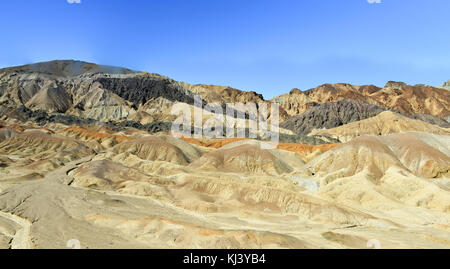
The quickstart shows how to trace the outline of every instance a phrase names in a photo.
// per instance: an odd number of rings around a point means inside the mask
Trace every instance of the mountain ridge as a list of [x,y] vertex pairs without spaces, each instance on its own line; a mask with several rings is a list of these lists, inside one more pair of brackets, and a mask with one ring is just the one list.
[[[346,99],[364,103],[370,106],[376,105],[378,110],[393,110],[441,126],[446,124],[444,119],[450,117],[450,91],[423,85],[410,86],[402,82],[389,81],[383,89],[373,85],[357,86],[345,83],[325,84],[303,92],[294,88],[290,93],[278,96],[269,101],[264,99],[263,95],[253,91],[244,91],[226,86],[199,84],[193,85],[175,80],[155,73],[139,72],[124,68],[71,60],[53,61],[0,69],[0,104],[12,108],[22,106],[34,110],[63,113],[85,119],[92,119],[100,121],[136,121],[144,125],[153,122],[173,122],[174,116],[169,113],[176,102],[186,103],[193,109],[195,95],[200,95],[203,100],[203,105],[217,103],[224,107],[226,103],[267,103],[274,102],[280,104],[280,122],[288,121],[307,111],[314,111],[314,107],[327,103],[335,103]],[[337,127],[336,123],[328,126],[324,123],[325,128]],[[349,122],[342,122],[341,125]]]
[[401,82],[389,81],[383,89],[372,85],[357,86],[345,83],[331,84],[325,84],[303,92],[295,89],[289,93],[278,96],[271,100],[277,103],[291,116],[302,113],[314,106],[318,104],[339,101],[345,99],[352,99],[356,101],[377,105],[411,115],[416,114],[428,114],[442,118],[447,118],[450,114],[450,92],[443,89],[425,85],[419,85],[411,86]]
[[314,129],[328,129],[338,127],[350,123],[374,117],[383,112],[388,111],[392,111],[403,116],[413,119],[418,119],[425,122],[445,128],[450,128],[450,123],[445,120],[435,116],[424,114],[420,114],[410,115],[395,111],[372,104],[368,104],[350,99],[344,99],[339,101],[320,104],[311,108],[305,112],[298,115],[294,116],[280,124],[281,127],[292,131],[297,134],[309,134]]

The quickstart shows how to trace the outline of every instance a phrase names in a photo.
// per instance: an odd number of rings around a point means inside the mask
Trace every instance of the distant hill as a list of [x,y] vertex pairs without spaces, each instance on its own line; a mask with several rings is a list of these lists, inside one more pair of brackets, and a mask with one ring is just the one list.
[[281,95],[271,100],[277,103],[292,116],[297,115],[306,111],[315,105],[330,102],[334,102],[345,99],[349,99],[370,104],[375,104],[381,107],[399,111],[406,114],[428,114],[442,118],[447,118],[450,114],[450,92],[443,89],[424,85],[419,85],[411,86],[401,82],[394,82],[392,81],[387,83],[383,89],[372,85],[360,86],[356,86],[348,84],[325,84],[313,89],[303,92],[299,90],[295,89],[288,94]]
[[[6,112],[1,115],[0,120],[7,120],[10,116],[18,120],[33,119],[42,123],[48,120],[55,121],[59,118],[61,123],[100,122],[119,123],[114,126],[139,126],[145,129],[165,130],[177,117],[170,112],[175,103],[186,103],[193,112],[195,95],[200,95],[203,100],[203,105],[212,104],[224,107],[228,103],[265,103],[270,106],[271,101],[281,105],[280,114],[281,127],[293,131],[297,136],[293,138],[289,137],[287,141],[310,141],[317,144],[317,139],[305,138],[307,134],[315,129],[332,128],[373,117],[386,110],[393,110],[412,118],[448,128],[449,124],[445,119],[450,116],[450,91],[423,85],[410,86],[400,82],[390,82],[383,88],[372,86],[355,86],[348,84],[326,84],[304,92],[297,89],[268,101],[260,94],[250,91],[244,91],[225,86],[199,84],[195,85],[177,81],[158,74],[134,71],[126,68],[101,65],[73,60],[61,60],[0,69],[0,111]],[[335,140],[324,137],[318,141],[336,142]],[[205,113],[204,121],[211,117],[211,113]],[[56,116],[43,116],[44,114],[60,113]],[[284,129],[283,133],[292,133]]]
[[15,72],[20,74],[23,73],[32,73],[43,74],[51,76],[62,77],[73,77],[85,74],[105,73],[110,74],[130,74],[135,72],[129,69],[120,67],[101,65],[81,61],[69,60],[56,60],[54,61],[44,62],[8,68],[0,69],[0,72]]

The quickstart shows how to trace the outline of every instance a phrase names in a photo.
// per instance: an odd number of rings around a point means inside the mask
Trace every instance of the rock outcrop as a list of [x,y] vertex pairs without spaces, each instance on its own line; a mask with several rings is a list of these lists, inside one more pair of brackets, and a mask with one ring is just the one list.
[[[383,112],[388,111],[388,109],[375,105],[368,104],[348,99],[345,99],[337,102],[327,103],[318,105],[299,115],[291,117],[290,119],[280,124],[280,127],[290,130],[299,135],[312,133],[310,132],[314,130],[329,129],[341,126],[350,123],[374,117]],[[411,115],[398,112],[398,114],[413,119],[419,120],[439,126],[443,128],[450,128],[450,122],[438,117],[426,114],[417,114]]]
[[[43,110],[47,112],[58,112],[101,121],[141,120],[145,124],[155,121],[172,121],[174,116],[170,114],[172,106],[177,103],[185,103],[194,106],[194,95],[199,95],[203,98],[202,106],[211,103],[217,103],[224,107],[228,103],[268,103],[261,95],[254,92],[247,92],[228,87],[209,85],[190,85],[186,83],[176,81],[160,75],[133,71],[124,68],[104,66],[78,61],[55,61],[23,66],[0,69],[0,105],[12,107],[23,106],[33,110]],[[282,120],[287,119],[288,114],[281,109],[280,116]],[[164,103],[165,109],[160,105]]]
[[313,107],[307,111],[291,118],[280,125],[283,128],[291,130],[298,134],[308,134],[315,129],[327,129],[337,127],[352,122],[363,120],[377,115],[385,110],[387,110],[378,106],[355,101],[350,99],[341,100],[341,101],[322,104]]
[[278,103],[292,116],[297,115],[306,111],[315,105],[330,102],[336,102],[345,99],[351,99],[369,104],[375,104],[381,107],[412,115],[415,114],[427,114],[439,117],[445,119],[450,115],[450,92],[443,89],[424,85],[418,85],[412,86],[399,82],[388,82],[384,88],[379,88],[373,85],[365,86],[356,86],[348,84],[325,84],[316,88],[303,92],[298,90],[294,90],[287,94],[276,97],[272,101]]

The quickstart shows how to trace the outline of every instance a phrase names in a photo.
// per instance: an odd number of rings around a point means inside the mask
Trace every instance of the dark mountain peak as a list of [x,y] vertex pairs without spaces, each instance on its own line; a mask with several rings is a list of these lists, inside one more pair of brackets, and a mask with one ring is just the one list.
[[42,62],[31,64],[19,66],[0,69],[0,72],[32,73],[44,74],[46,75],[58,77],[73,77],[85,74],[105,73],[110,74],[130,74],[135,72],[129,69],[119,67],[103,65],[99,65],[92,63],[74,60],[53,60],[55,61]]

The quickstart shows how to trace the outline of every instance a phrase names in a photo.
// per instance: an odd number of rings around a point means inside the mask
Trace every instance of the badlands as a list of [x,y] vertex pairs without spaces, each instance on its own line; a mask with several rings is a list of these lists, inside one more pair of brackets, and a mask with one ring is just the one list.
[[[75,61],[54,61],[0,70],[0,248],[67,248],[69,242],[79,242],[81,248],[164,248],[289,248],[293,249],[366,248],[369,240],[377,240],[382,248],[450,248],[450,122],[450,91],[442,87],[389,82],[384,88],[343,84],[328,84],[306,91],[295,90],[267,101],[258,93],[211,85],[191,85],[159,75]],[[251,103],[280,104],[280,142],[269,147],[263,138],[181,137],[170,132],[171,124],[177,117],[170,113],[175,104],[182,103],[195,110],[195,95],[201,96],[204,104]],[[204,120],[212,119],[211,111],[202,110]]]

